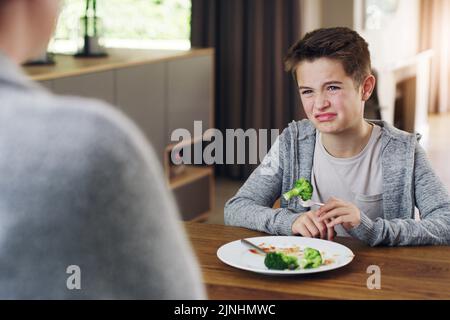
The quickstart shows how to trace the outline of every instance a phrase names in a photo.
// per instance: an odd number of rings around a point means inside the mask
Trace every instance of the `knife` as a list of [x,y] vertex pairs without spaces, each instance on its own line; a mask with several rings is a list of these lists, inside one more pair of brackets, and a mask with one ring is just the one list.
[[260,248],[260,247],[245,239],[241,239],[241,243],[247,246],[252,248],[253,249],[254,249],[260,253],[263,253],[261,254],[266,255],[266,252]]

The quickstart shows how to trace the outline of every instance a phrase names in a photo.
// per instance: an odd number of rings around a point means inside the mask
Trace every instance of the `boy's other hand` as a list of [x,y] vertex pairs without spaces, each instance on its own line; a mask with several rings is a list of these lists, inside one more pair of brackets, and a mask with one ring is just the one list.
[[333,227],[327,227],[326,223],[332,221],[319,221],[317,213],[314,211],[310,211],[303,214],[293,223],[292,228],[292,232],[296,235],[300,235],[305,237],[316,238],[324,239],[332,241],[335,236],[335,232]]
[[336,198],[330,198],[316,213],[319,221],[326,224],[328,228],[333,227],[333,229],[335,225],[341,224],[347,231],[358,226],[360,224],[361,220],[360,210],[353,204]]

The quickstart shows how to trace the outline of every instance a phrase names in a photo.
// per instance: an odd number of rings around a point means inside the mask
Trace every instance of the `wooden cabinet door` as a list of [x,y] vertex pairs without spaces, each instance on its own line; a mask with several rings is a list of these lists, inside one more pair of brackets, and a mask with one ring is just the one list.
[[39,84],[51,91],[53,91],[53,81],[51,80],[46,80],[44,81],[38,81]]
[[171,144],[170,136],[173,131],[178,128],[182,128],[189,129],[193,138],[194,120],[202,121],[203,132],[212,126],[212,102],[213,78],[212,80],[213,59],[211,55],[206,56],[197,56],[179,59],[168,62],[168,97],[167,111],[168,113],[168,130],[166,143]]
[[114,71],[106,71],[104,72],[97,72],[76,76],[72,76],[64,78],[56,79],[53,82],[53,92],[60,94],[74,95],[99,99],[111,104],[115,104],[114,85]]
[[116,101],[118,105],[131,119],[135,121],[153,145],[161,163],[163,159],[166,138],[165,93],[165,66],[163,62],[124,68],[116,70]]

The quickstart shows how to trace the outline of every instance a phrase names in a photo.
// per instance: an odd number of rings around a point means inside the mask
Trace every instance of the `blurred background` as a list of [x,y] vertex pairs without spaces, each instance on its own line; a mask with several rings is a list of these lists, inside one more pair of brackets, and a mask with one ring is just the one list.
[[[289,47],[307,32],[322,27],[344,26],[357,30],[368,42],[372,57],[373,70],[377,77],[377,89],[366,108],[366,118],[381,119],[409,132],[419,132],[422,136],[421,144],[425,147],[436,173],[449,188],[450,184],[450,150],[448,140],[450,134],[450,0],[100,0],[94,1],[95,10],[87,7],[87,1],[64,0],[56,31],[49,45],[47,55],[53,58],[53,65],[41,65],[50,62],[37,59],[25,67],[29,75],[56,93],[83,95],[105,100],[118,106],[138,124],[156,148],[169,185],[174,192],[184,219],[223,224],[223,207],[258,164],[222,164],[194,166],[174,166],[169,155],[175,147],[170,134],[177,128],[185,128],[192,134],[189,143],[203,149],[202,133],[194,132],[193,121],[202,120],[204,130],[215,127],[225,134],[225,129],[284,129],[290,121],[304,118],[294,82],[283,70],[282,60]],[[75,54],[86,51],[86,35],[95,40],[88,51],[97,48],[108,56],[75,58]],[[87,16],[94,22],[92,31],[88,31]]]
[[[103,28],[102,39],[106,47],[122,47],[156,49],[190,49],[190,34],[191,0],[96,0],[97,15],[102,21]],[[49,45],[49,51],[59,53],[75,53],[78,48],[78,38],[80,30],[80,18],[85,14],[86,2],[81,0],[63,0],[61,12],[58,21],[56,31]]]

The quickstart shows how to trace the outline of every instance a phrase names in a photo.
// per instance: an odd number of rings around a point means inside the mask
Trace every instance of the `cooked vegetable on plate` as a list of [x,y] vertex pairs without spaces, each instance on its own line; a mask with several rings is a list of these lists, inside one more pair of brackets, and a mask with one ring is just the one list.
[[307,269],[320,267],[323,263],[322,257],[319,251],[315,249],[307,247],[304,250],[299,264],[298,257],[292,255],[288,255],[282,252],[268,252],[264,260],[264,263],[267,268],[273,270],[286,270]]

